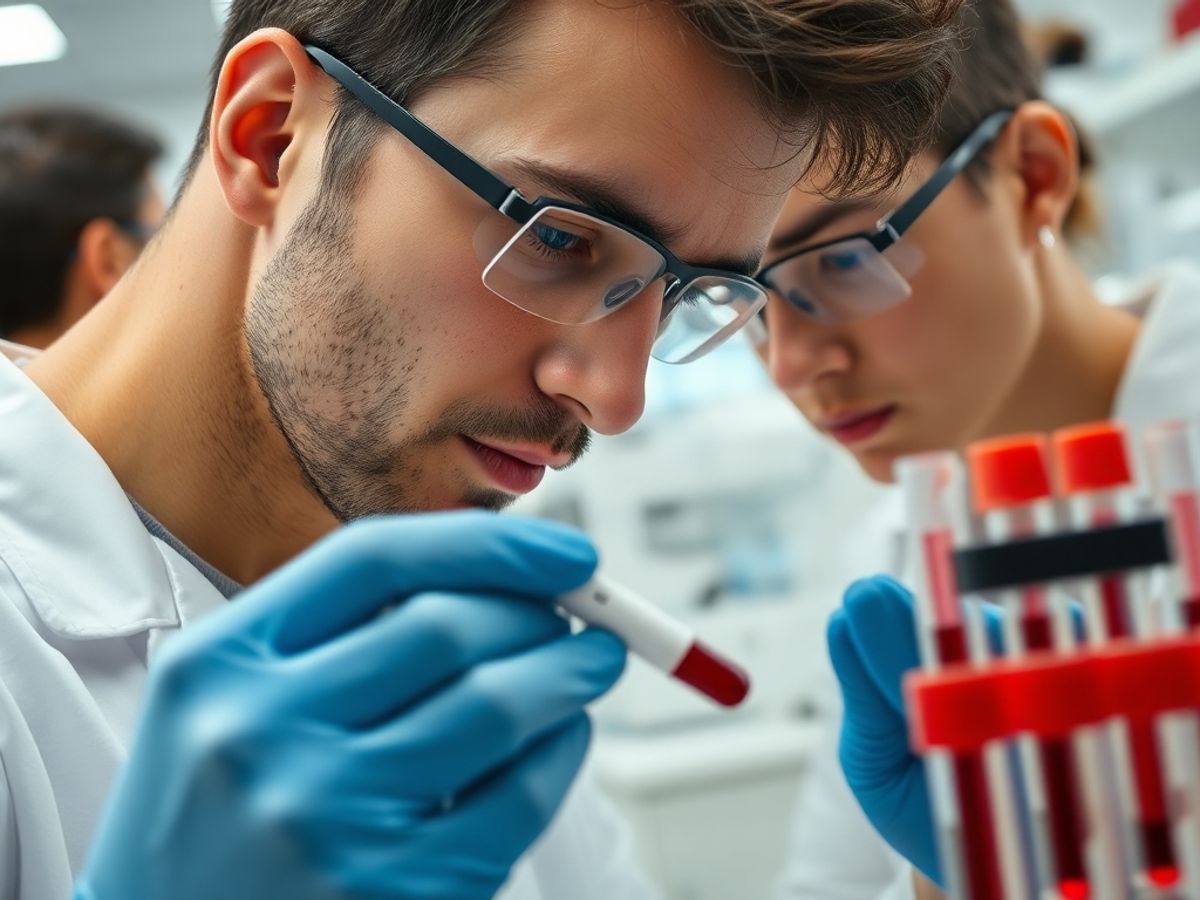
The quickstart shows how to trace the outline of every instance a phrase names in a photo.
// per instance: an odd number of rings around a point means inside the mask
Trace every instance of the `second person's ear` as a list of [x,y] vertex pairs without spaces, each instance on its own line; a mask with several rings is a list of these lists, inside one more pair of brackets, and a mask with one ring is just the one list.
[[1006,154],[1020,192],[1020,218],[1023,241],[1030,245],[1040,240],[1046,229],[1055,234],[1060,233],[1079,187],[1078,139],[1068,118],[1051,104],[1041,101],[1033,101],[1020,105],[1009,125],[998,152]]

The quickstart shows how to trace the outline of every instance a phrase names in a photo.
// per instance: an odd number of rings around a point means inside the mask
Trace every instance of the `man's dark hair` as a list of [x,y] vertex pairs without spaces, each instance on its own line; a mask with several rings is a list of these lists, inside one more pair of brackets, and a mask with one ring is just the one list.
[[[968,0],[962,12],[963,46],[954,57],[954,80],[937,124],[937,135],[934,145],[942,155],[950,154],[990,113],[1000,109],[1014,109],[1025,102],[1042,99],[1042,65],[1031,52],[1020,17],[1011,0]],[[1096,213],[1086,177],[1095,163],[1087,137],[1076,128],[1079,137],[1080,169],[1085,178],[1064,227],[1067,234],[1090,231],[1096,227]],[[976,186],[981,186],[990,170],[990,155],[985,152],[976,157],[966,172]]]
[[[606,0],[621,3],[654,3],[674,10],[712,46],[716,54],[750,77],[761,103],[798,147],[812,147],[815,164],[830,162],[830,193],[853,192],[880,187],[898,178],[910,158],[931,140],[933,120],[949,84],[952,56],[957,46],[956,14],[963,0]],[[488,74],[504,64],[503,50],[520,29],[527,3],[508,0],[233,0],[213,72],[213,86],[226,56],[237,43],[258,29],[275,26],[336,55],[397,101],[410,102],[423,90],[446,77]],[[326,189],[352,187],[382,127],[343,91],[331,131],[324,175]],[[212,99],[184,179],[190,178],[206,149]]]
[[27,327],[52,323],[61,312],[67,270],[81,232],[89,222],[104,218],[119,223],[135,223],[145,198],[147,176],[152,165],[161,157],[164,148],[156,137],[120,119],[69,107],[31,107],[0,113],[0,338]]

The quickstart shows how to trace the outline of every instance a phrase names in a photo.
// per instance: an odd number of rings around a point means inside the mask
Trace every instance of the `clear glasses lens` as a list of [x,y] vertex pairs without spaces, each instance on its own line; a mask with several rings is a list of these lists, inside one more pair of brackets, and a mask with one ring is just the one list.
[[667,363],[684,364],[703,356],[737,332],[755,317],[767,302],[767,296],[761,288],[751,282],[716,276],[705,276],[695,280],[672,296],[669,308],[665,309],[658,336],[652,351],[655,358]]
[[562,324],[584,324],[598,320],[624,306],[662,275],[666,262],[658,251],[632,234],[599,219],[567,209],[549,207],[541,210],[523,227],[501,216],[488,216],[476,234],[475,247],[486,266],[482,278],[488,288],[512,304],[539,317]]
[[867,239],[853,238],[795,256],[771,267],[765,274],[766,279],[775,290],[795,308],[822,322],[843,322],[879,313],[908,299],[912,295],[908,280],[920,269],[925,259],[917,247],[898,241],[881,254]]
[[746,324],[741,332],[753,348],[760,351],[766,348],[769,340],[769,334],[766,321],[766,313],[764,309],[751,318]]
[[[591,323],[616,311],[656,283],[660,295],[666,261],[656,249],[628,231],[584,213],[558,207],[543,208],[523,227],[501,215],[488,215],[474,236],[475,249],[484,266],[483,281],[490,290],[519,308],[547,320],[570,325]],[[679,364],[695,360],[731,336],[767,302],[765,292],[752,283],[708,275],[675,292],[662,318],[652,354],[662,361]]]

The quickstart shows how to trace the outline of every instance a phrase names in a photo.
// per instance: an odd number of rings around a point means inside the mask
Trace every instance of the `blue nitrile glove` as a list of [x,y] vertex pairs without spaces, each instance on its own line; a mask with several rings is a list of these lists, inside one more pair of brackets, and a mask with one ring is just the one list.
[[830,656],[843,693],[844,709],[838,756],[847,782],[870,822],[889,844],[935,882],[941,883],[935,834],[924,767],[920,758],[911,752],[901,687],[904,673],[920,665],[911,595],[899,584],[887,578],[879,577],[854,583],[846,593],[842,607],[833,613],[827,631]]
[[[848,589],[842,607],[832,615],[827,633],[830,656],[842,689],[844,712],[839,747],[840,762],[847,781],[870,822],[896,851],[938,884],[942,882],[932,814],[923,762],[911,750],[904,708],[902,681],[905,673],[920,665],[912,595],[902,586],[886,576],[859,581]],[[1002,650],[1004,617],[998,606],[982,604],[983,620],[993,652]],[[1082,609],[1072,602],[1070,609],[1078,640],[1082,640],[1084,631]]]
[[344,898],[490,898],[502,886],[513,864],[546,827],[580,766],[591,734],[583,706],[611,687],[624,667],[624,647],[610,634],[591,630],[574,636],[546,600],[585,583],[596,566],[595,550],[580,534],[555,525],[476,512],[376,519],[349,526],[243,594],[228,607],[176,636],[154,668],[133,751],[108,805],[76,893],[81,900],[236,900]]

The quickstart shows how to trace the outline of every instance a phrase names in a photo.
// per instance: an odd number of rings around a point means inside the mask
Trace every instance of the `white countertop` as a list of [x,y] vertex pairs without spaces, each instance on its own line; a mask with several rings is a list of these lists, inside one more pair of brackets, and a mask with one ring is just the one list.
[[676,793],[711,786],[715,783],[747,781],[778,773],[799,772],[807,765],[822,729],[815,721],[764,717],[730,720],[661,732],[616,733],[601,731],[596,736],[593,762],[598,779],[609,792],[626,794]]

